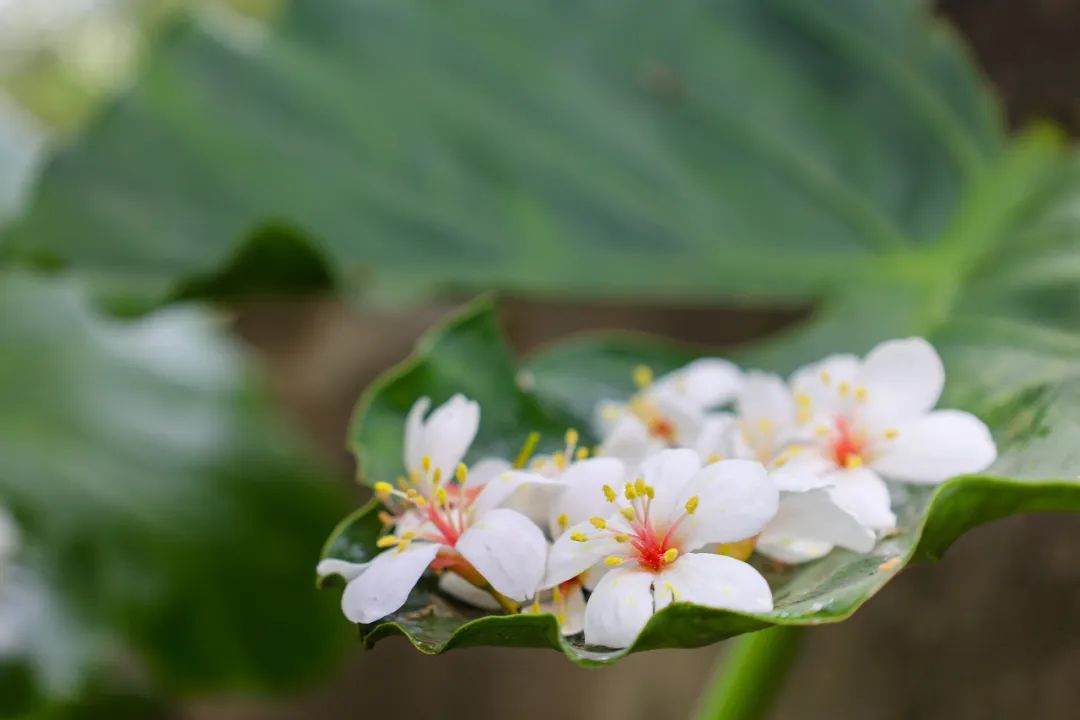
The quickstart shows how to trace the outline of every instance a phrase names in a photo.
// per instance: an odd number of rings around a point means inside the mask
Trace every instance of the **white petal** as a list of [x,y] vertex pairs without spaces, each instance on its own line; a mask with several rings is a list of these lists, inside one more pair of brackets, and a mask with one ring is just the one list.
[[891,509],[891,501],[888,489],[884,481],[874,472],[865,468],[837,471],[827,476],[832,484],[828,491],[833,501],[841,508],[855,517],[857,521],[866,527],[878,531],[889,530],[895,527],[896,518]]
[[320,580],[333,575],[339,576],[347,582],[352,580],[359,576],[363,571],[369,567],[370,563],[353,563],[343,560],[327,558],[320,561],[316,568],[317,575]]
[[684,510],[685,503],[692,497],[698,497],[697,511],[683,520],[678,533],[684,551],[692,550],[709,543],[724,543],[737,541],[756,535],[777,512],[779,492],[760,463],[746,460],[725,460],[706,466],[684,487],[675,512]]
[[406,418],[404,433],[404,467],[409,471],[420,468],[423,455],[427,452],[424,448],[424,418],[430,406],[430,397],[421,397],[414,402]]
[[778,375],[754,371],[746,374],[746,380],[737,398],[737,411],[746,428],[744,432],[765,435],[771,435],[775,438],[773,444],[777,449],[785,442],[796,421],[796,408],[794,398],[787,384]]
[[724,413],[711,413],[706,415],[701,425],[697,436],[690,445],[698,454],[703,463],[713,455],[732,456],[733,452],[733,437],[738,431],[735,415]]
[[454,572],[445,572],[440,575],[438,582],[439,589],[445,593],[472,606],[487,610],[499,611],[501,607],[491,594],[473,585]]
[[689,402],[695,407],[701,409],[712,408],[731,401],[741,386],[742,376],[737,366],[728,361],[716,358],[704,358],[692,362],[680,369],[659,378],[648,390],[648,394],[655,398],[670,397]]
[[606,433],[598,452],[600,456],[611,457],[621,460],[628,467],[636,467],[650,454],[663,446],[652,439],[649,434],[646,426],[635,416],[626,414],[612,425],[610,432]]
[[513,469],[513,465],[509,462],[501,458],[483,458],[469,468],[465,487],[471,488],[484,486],[493,478],[504,472],[509,471]]
[[779,539],[773,537],[767,538],[763,535],[755,546],[755,551],[764,556],[782,563],[791,564],[797,564],[818,559],[825,556],[834,549],[834,546],[828,543],[810,540],[789,538]]
[[607,485],[617,490],[621,488],[626,476],[626,470],[622,462],[614,458],[598,457],[572,463],[560,478],[563,489],[552,502],[550,516],[548,520],[553,537],[558,536],[564,529],[558,521],[561,516],[565,516],[568,525],[574,525],[595,516],[605,517],[615,509],[605,498],[603,487]]
[[836,461],[826,457],[817,446],[794,446],[781,456],[784,459],[773,462],[770,477],[781,492],[802,492],[827,486],[829,482],[824,476],[836,469]]
[[799,493],[785,493],[781,497],[777,514],[762,532],[759,538],[759,545],[790,547],[801,541],[811,541],[820,545],[839,546],[864,553],[872,549],[876,538],[875,533],[860,523],[858,519],[835,503],[825,489]]
[[479,405],[460,394],[456,394],[445,403],[434,410],[425,423],[424,432],[424,452],[431,456],[433,467],[440,469],[444,478],[451,478],[475,437],[479,427],[480,411]]
[[[552,546],[548,557],[547,570],[542,587],[550,587],[575,577],[601,562],[609,555],[617,554],[621,556],[623,548],[615,540],[611,533],[599,531],[586,520],[570,527],[556,539]],[[571,536],[578,532],[584,533],[590,539],[585,542],[572,541]]]
[[891,479],[918,483],[935,484],[954,476],[982,471],[996,459],[996,447],[987,426],[970,413],[952,410],[941,410],[932,412],[909,423],[899,426],[896,439],[881,441],[879,452],[871,464],[874,470]]
[[457,541],[455,548],[498,592],[514,600],[524,601],[533,597],[543,579],[548,545],[541,530],[525,516],[510,509],[494,509],[482,515]]
[[[517,470],[510,470],[499,474],[485,484],[473,503],[473,512],[478,517],[491,510],[503,505],[525,486],[535,486],[539,487],[560,486],[558,481],[535,473]],[[543,521],[547,516],[547,506],[537,510],[537,517]],[[538,496],[535,500],[545,502],[550,499],[545,496]],[[524,499],[521,506],[527,506],[528,500]],[[527,515],[532,516],[531,512]]]
[[659,611],[673,602],[684,602],[716,608],[747,612],[767,612],[773,609],[772,594],[767,582],[756,570],[747,563],[725,556],[703,553],[691,553],[680,557],[673,563],[665,567],[657,576],[655,584],[655,608]]
[[623,648],[631,645],[654,612],[652,586],[654,574],[636,567],[617,567],[606,574],[591,595],[586,606],[584,628],[586,644],[615,648]]
[[839,410],[848,407],[849,401],[839,394],[838,389],[843,382],[854,388],[860,370],[861,362],[856,356],[847,354],[837,354],[828,357],[821,361],[804,367],[795,372],[791,379],[792,388],[796,396],[805,395],[810,401],[809,409],[814,417],[835,415]]
[[882,422],[900,422],[918,416],[932,409],[940,397],[944,384],[945,377],[943,365],[937,353],[929,343],[919,337],[884,342],[875,347],[866,357],[863,363],[858,381],[866,390],[866,411],[876,425]]
[[607,400],[601,400],[596,406],[594,426],[598,434],[603,437],[610,435],[618,423],[626,417],[634,417],[626,403]]
[[564,593],[564,605],[560,628],[564,636],[574,635],[584,630],[586,603],[581,584],[574,584],[569,590]]
[[405,603],[411,591],[434,558],[441,546],[433,543],[414,543],[405,550],[390,549],[375,557],[367,569],[349,583],[342,596],[342,608],[347,618],[354,623],[367,624],[393,613]]
[[661,523],[683,513],[678,503],[686,501],[683,489],[699,471],[703,465],[696,451],[685,449],[669,449],[660,451],[644,461],[638,469],[638,474],[646,483],[654,489],[654,496],[650,502],[651,506],[650,514],[654,522]]

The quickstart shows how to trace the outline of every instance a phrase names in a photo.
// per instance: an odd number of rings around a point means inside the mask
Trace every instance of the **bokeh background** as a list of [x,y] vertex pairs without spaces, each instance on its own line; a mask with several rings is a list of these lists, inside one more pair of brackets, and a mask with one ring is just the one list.
[[[1075,551],[1080,522],[1075,516],[1012,517],[962,537],[938,565],[910,568],[847,623],[810,631],[775,714],[776,718],[1074,718],[1080,698],[1080,568]],[[476,648],[433,658],[419,656],[402,640],[393,638],[371,652],[351,652],[345,664],[314,685],[284,697],[256,697],[251,693],[214,694],[167,705],[166,715],[190,719],[412,717],[621,718],[687,717],[722,648],[640,654],[604,670],[583,671],[552,652]],[[0,0],[0,217],[17,213],[28,183],[48,149],[74,136],[135,75],[141,58],[174,13],[188,11],[193,3],[108,0]],[[224,321],[264,368],[274,396],[286,410],[288,422],[307,442],[356,503],[362,499],[343,440],[355,399],[372,378],[405,355],[417,336],[450,311],[461,296],[407,310],[359,309],[332,298],[249,297],[226,304]],[[935,7],[973,49],[979,66],[999,92],[1010,124],[1018,129],[1036,120],[1050,120],[1072,135],[1080,130],[1080,4],[1066,0],[941,0]],[[809,310],[796,306],[774,311],[637,304],[539,302],[510,297],[503,307],[503,319],[517,350],[522,353],[573,331],[621,326],[724,347],[764,335],[799,319]],[[256,26],[281,8],[264,0],[198,2],[198,13],[239,15]]]

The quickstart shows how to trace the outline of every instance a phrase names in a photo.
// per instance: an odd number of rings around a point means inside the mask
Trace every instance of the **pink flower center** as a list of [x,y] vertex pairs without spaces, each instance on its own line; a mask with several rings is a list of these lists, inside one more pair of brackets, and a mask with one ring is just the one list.
[[836,419],[835,425],[836,431],[830,441],[830,450],[833,458],[838,466],[847,468],[861,466],[866,442],[865,436],[853,428],[846,418],[841,417]]

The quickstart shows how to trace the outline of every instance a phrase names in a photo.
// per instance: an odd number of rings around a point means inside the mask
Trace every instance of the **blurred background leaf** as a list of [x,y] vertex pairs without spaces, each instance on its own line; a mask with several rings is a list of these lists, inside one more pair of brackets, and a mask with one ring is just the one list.
[[130,323],[101,319],[76,285],[10,273],[0,276],[0,412],[0,496],[18,520],[24,541],[11,582],[0,597],[17,604],[30,593],[45,599],[24,602],[27,620],[6,655],[26,654],[45,694],[73,698],[93,676],[128,666],[136,687],[173,692],[235,688],[286,689],[325,670],[343,647],[335,603],[317,595],[308,579],[326,528],[344,511],[344,498],[279,421],[245,355],[224,337],[214,318],[196,307],[179,307]]
[[989,93],[946,28],[928,17],[922,2],[751,0],[664,5],[648,2],[505,3],[469,0],[449,11],[442,2],[295,2],[267,36],[224,34],[193,20],[172,28],[149,59],[136,86],[50,163],[28,216],[5,240],[9,253],[92,272],[117,293],[160,301],[190,280],[218,272],[268,222],[296,228],[297,243],[319,249],[343,289],[391,298],[439,290],[505,288],[528,294],[675,300],[805,300],[916,251],[947,232],[970,189],[1007,142]]

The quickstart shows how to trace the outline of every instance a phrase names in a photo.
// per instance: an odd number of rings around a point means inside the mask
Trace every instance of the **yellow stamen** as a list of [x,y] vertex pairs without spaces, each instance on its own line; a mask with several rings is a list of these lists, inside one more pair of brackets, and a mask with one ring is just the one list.
[[617,495],[614,490],[611,486],[605,484],[602,489],[606,500],[609,502],[615,502],[617,498]]
[[428,503],[426,499],[420,496],[416,496],[418,497],[413,498],[413,503],[414,502],[416,506],[421,508],[427,506]]
[[570,537],[572,541],[581,542],[587,542],[589,539],[585,532],[577,531],[572,533]]
[[699,506],[700,500],[699,496],[695,495],[688,499],[685,504],[685,509],[688,514],[694,514]]
[[557,585],[552,588],[552,597],[554,602],[559,603],[562,601],[562,592]]
[[595,517],[590,518],[590,523],[596,528],[600,530],[606,529],[606,523],[604,519],[598,516],[593,516]]
[[400,536],[402,541],[410,541],[414,539],[418,534],[414,531],[406,531]]
[[586,447],[579,447],[575,452],[575,460],[583,460],[589,457],[590,450]]
[[431,457],[428,455],[424,455],[421,462],[422,468],[424,472],[430,472],[432,463]]
[[679,554],[679,550],[676,548],[671,548],[664,552],[663,559],[665,563],[670,564],[674,562],[677,558]]
[[405,490],[409,487],[409,483],[408,479],[403,476],[399,476],[396,480],[398,486],[401,490]]
[[442,480],[442,473],[441,468],[435,468],[432,474],[432,480],[434,484],[438,485]]
[[525,467],[528,462],[540,439],[540,432],[531,432],[527,437],[514,463],[514,469],[521,469]]
[[379,481],[374,484],[374,489],[375,493],[383,495],[387,495],[393,492],[393,487],[390,483],[383,481]]
[[625,486],[624,490],[624,494],[627,500],[631,500],[635,499],[636,495],[634,485],[628,482]]
[[810,395],[804,392],[796,393],[795,399],[798,406],[804,408],[808,408],[812,403],[812,399]]
[[819,375],[820,379],[822,383],[828,385],[831,381],[831,377],[828,371],[822,370]]
[[652,383],[654,378],[653,371],[648,366],[640,365],[633,369],[633,379],[636,386],[643,389],[649,387]]
[[436,491],[436,499],[439,506],[443,506],[447,505],[448,501],[448,493],[444,487],[439,487]]
[[633,521],[636,517],[636,513],[633,508],[624,508],[620,510],[622,516],[629,521]]
[[670,592],[673,602],[678,602],[678,595],[676,590],[672,583],[668,582],[664,582],[662,587]]
[[895,429],[889,429],[884,432],[884,437],[889,440],[895,440],[898,436],[898,431]]
[[815,434],[820,437],[824,437],[828,436],[829,432],[829,428],[824,425],[818,425],[815,429]]
[[418,491],[413,488],[407,488],[405,493],[408,499],[413,500],[418,496]]
[[619,543],[623,543],[628,541],[629,536],[625,534],[618,534],[614,536],[615,541]]
[[849,455],[845,461],[845,467],[848,469],[857,469],[863,465],[863,461],[861,457],[857,455]]
[[788,462],[788,458],[784,456],[780,456],[773,462],[773,467],[777,469],[781,468]]
[[557,518],[557,521],[560,527],[561,528],[565,528],[568,524],[569,521],[567,513],[560,513]]
[[380,537],[376,542],[376,546],[383,549],[396,546],[402,541],[395,536],[391,535]]
[[724,456],[719,453],[713,453],[708,456],[706,460],[706,464],[712,464],[723,460]]
[[760,418],[757,423],[757,427],[760,432],[768,434],[774,432],[775,426],[771,419],[767,418]]
[[566,431],[565,436],[565,444],[571,447],[576,446],[579,440],[579,435],[576,429],[571,428]]
[[393,524],[394,520],[393,516],[389,513],[384,511],[379,511],[377,516],[380,521],[384,526]]
[[856,400],[862,402],[866,400],[867,395],[867,391],[865,387],[861,386],[855,388],[855,396]]
[[541,607],[540,602],[538,596],[534,600],[531,607],[531,612],[535,614],[541,614]]
[[846,381],[841,381],[838,386],[838,392],[841,397],[845,397],[849,393],[850,389],[850,384]]
[[624,562],[623,558],[616,556],[608,556],[604,561],[605,564],[612,567],[620,565]]
[[456,479],[459,484],[464,485],[466,482],[468,475],[468,469],[464,463],[459,463],[456,469],[456,474],[455,472]]

